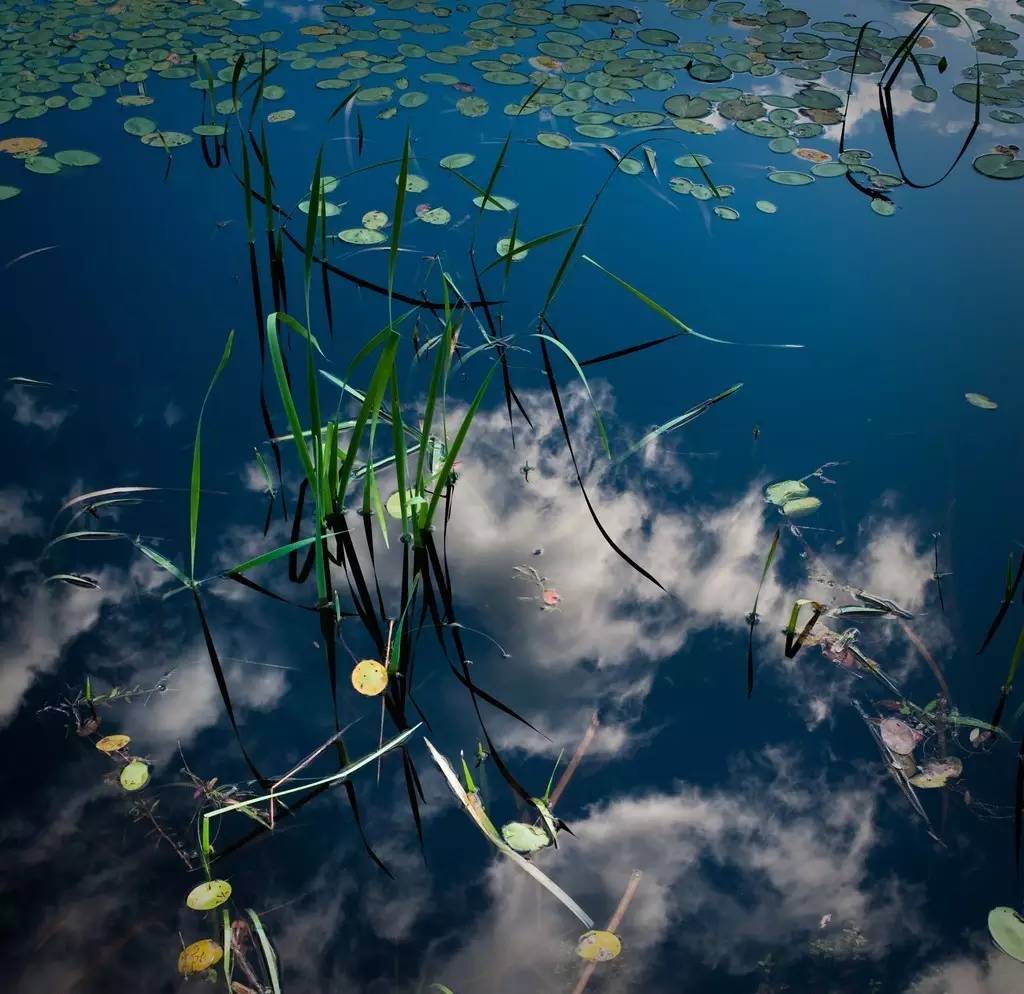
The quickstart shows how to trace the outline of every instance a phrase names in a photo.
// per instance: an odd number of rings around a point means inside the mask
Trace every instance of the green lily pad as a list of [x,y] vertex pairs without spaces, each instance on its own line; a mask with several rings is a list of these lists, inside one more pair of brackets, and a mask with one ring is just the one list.
[[897,209],[895,204],[890,201],[875,197],[871,199],[870,208],[873,212],[880,216],[886,217],[895,214]]
[[387,236],[378,230],[366,228],[352,228],[340,231],[337,237],[346,243],[358,245],[374,245],[387,241]]
[[62,167],[60,162],[53,158],[45,156],[37,155],[24,160],[26,169],[37,174],[51,175],[61,171]]
[[365,228],[372,230],[378,230],[387,226],[389,219],[387,214],[378,210],[372,210],[365,213],[362,218],[362,223]]
[[442,207],[435,207],[417,214],[417,219],[424,223],[440,226],[448,224],[451,219],[451,215],[449,211]]
[[473,163],[476,157],[470,153],[454,153],[444,157],[440,161],[440,166],[444,168],[453,170],[463,168]]
[[[509,236],[498,240],[496,244],[496,251],[499,257],[504,258],[508,256],[510,250],[511,242]],[[516,239],[515,246],[511,256],[511,261],[516,262],[523,260],[529,254],[529,250],[522,250],[521,247],[524,243]]]
[[151,133],[157,129],[156,123],[150,119],[143,117],[130,117],[123,122],[123,128],[126,133],[138,137]]
[[754,203],[756,208],[763,213],[768,214],[775,214],[777,211],[777,206],[772,202],[765,200],[759,200]]
[[514,850],[520,853],[532,854],[551,845],[551,841],[546,831],[529,824],[517,822],[510,822],[502,827],[501,832],[506,843]]
[[782,506],[782,511],[789,517],[794,518],[806,516],[815,512],[821,507],[821,501],[817,498],[810,496],[806,496],[795,499],[787,500]]
[[0,185],[0,201],[10,199],[20,194],[21,190],[16,187],[8,185]]
[[988,914],[988,927],[991,938],[997,947],[1004,953],[1012,958],[1024,963],[1024,918],[1011,907],[996,907]]
[[[488,199],[484,209],[490,211],[503,211],[505,212],[514,210],[518,205],[516,201],[506,197],[500,196],[495,194],[491,194]],[[483,196],[473,197],[473,202],[478,208],[482,206],[484,202]]]
[[163,131],[157,130],[141,137],[141,142],[145,145],[166,150],[180,147],[192,142],[192,136],[184,133],[173,131]]
[[99,156],[91,152],[82,150],[63,150],[55,153],[54,157],[62,166],[87,167],[97,165],[101,160]]
[[[419,193],[425,191],[429,186],[429,181],[423,177],[415,174],[409,173],[406,178],[406,191],[410,193]],[[400,177],[396,177],[396,186]]]
[[975,170],[990,178],[1002,180],[1010,180],[1024,178],[1024,159],[1017,159],[1012,156],[1000,153],[988,153],[977,157],[973,163]]
[[724,220],[731,221],[739,220],[740,216],[739,211],[733,208],[724,206],[718,206],[713,209],[715,214]]
[[231,897],[232,887],[228,881],[220,879],[214,879],[199,884],[190,891],[186,899],[187,908],[198,911],[210,911],[225,903]]
[[782,185],[795,186],[807,185],[814,182],[814,177],[808,174],[797,171],[785,170],[774,170],[768,174],[769,181]]
[[541,144],[549,148],[556,149],[565,149],[571,146],[571,140],[566,136],[559,133],[547,132],[542,132],[537,134],[537,141]]
[[994,410],[998,408],[998,404],[986,396],[979,393],[969,392],[964,395],[966,400],[973,406],[985,410]]
[[148,783],[150,776],[148,764],[140,760],[135,760],[125,765],[120,774],[120,783],[123,789],[130,792],[138,791]]
[[473,96],[466,96],[459,99],[456,103],[456,108],[461,115],[471,118],[476,118],[484,116],[489,111],[489,105],[487,101],[481,97]]
[[292,109],[282,109],[273,111],[267,115],[267,119],[268,123],[281,123],[293,119],[297,113]]
[[765,491],[765,499],[770,503],[780,506],[791,500],[809,495],[809,489],[806,484],[798,480],[786,480],[769,485]]

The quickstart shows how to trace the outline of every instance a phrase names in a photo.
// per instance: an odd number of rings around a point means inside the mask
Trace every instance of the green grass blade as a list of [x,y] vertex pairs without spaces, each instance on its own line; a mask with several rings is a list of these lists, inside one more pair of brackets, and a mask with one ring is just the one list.
[[392,421],[392,435],[395,458],[396,481],[398,488],[403,540],[409,535],[410,510],[408,501],[406,473],[407,467],[405,442],[403,432],[398,385],[397,354],[390,378]]
[[235,330],[231,330],[229,334],[220,360],[206,391],[197,422],[194,441],[190,488],[190,538],[189,575],[194,581],[195,571],[195,557],[197,541],[200,500],[201,454],[201,439],[202,421],[206,406],[214,387],[231,357]]
[[[222,571],[219,575],[224,576],[235,574],[244,574],[258,567],[285,557],[293,552],[306,548],[316,540],[316,536],[311,536],[268,551],[260,554]],[[328,533],[325,537],[333,537],[334,533]],[[150,549],[146,554],[152,554]]]
[[599,433],[606,455],[611,458],[610,448],[605,428],[596,403],[583,370],[572,352],[556,338],[538,332],[535,337],[541,338],[555,346],[565,354],[572,364],[587,393],[591,405],[594,412],[595,419]]
[[160,553],[148,546],[136,540],[135,544],[138,549],[153,562],[158,566],[166,571],[186,587],[192,586],[194,582],[188,577],[172,562]]
[[243,139],[241,143],[243,174],[243,183],[245,194],[245,215],[247,239],[250,244],[254,243],[253,204],[253,199],[251,169],[247,142]]
[[267,338],[272,366],[286,416],[292,431],[294,441],[309,484],[314,493],[318,493],[316,473],[308,448],[303,438],[303,430],[287,378],[279,337],[278,323],[282,320],[290,327],[297,322],[281,312],[272,312],[267,319]]
[[738,383],[724,391],[706,400],[678,416],[653,429],[636,442],[617,461],[623,461],[633,454],[644,449],[649,443],[665,433],[684,426],[695,420],[716,404],[738,391],[744,384]]
[[259,944],[267,970],[273,994],[281,994],[278,963],[276,954],[262,923],[257,913],[251,907],[247,912],[253,924],[253,928],[257,936]]
[[[478,213],[478,220],[486,208],[487,203],[491,200],[491,195],[507,154],[511,138],[511,131],[506,137],[500,152],[490,175],[485,189],[481,191],[483,198]],[[466,178],[457,173],[464,181]]]
[[495,371],[500,363],[495,362],[491,367],[474,397],[454,438],[449,446],[420,530],[429,530],[442,493],[446,487],[459,452],[468,432],[470,425],[482,402]]
[[[661,305],[641,291],[605,268],[587,255],[583,255],[582,258],[612,279],[616,283],[665,320],[672,324],[682,332],[709,342],[719,344],[736,345],[741,343],[716,338],[699,333],[687,325]],[[781,344],[751,343],[762,347],[785,348],[803,348],[798,344]]]
[[520,255],[532,249],[562,237],[576,230],[577,226],[574,225],[547,233],[524,243],[513,252],[514,242],[510,247],[509,252],[499,257],[490,263],[481,270],[481,276],[497,266],[509,260],[514,256]]
[[399,245],[401,235],[407,190],[406,189],[409,171],[410,145],[410,134],[407,128],[404,142],[393,212],[392,227],[388,258],[387,288],[388,292],[389,320],[391,316],[391,300],[393,292]]
[[327,123],[330,123],[355,97],[361,88],[358,85],[342,99],[327,118]]

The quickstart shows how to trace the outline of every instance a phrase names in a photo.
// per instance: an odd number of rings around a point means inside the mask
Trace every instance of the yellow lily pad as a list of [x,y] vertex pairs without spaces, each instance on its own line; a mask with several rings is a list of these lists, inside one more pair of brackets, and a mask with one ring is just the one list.
[[112,734],[104,737],[96,742],[96,748],[102,752],[109,753],[119,751],[127,746],[131,741],[129,735],[119,734]]
[[216,942],[209,939],[203,939],[189,945],[182,950],[179,956],[177,966],[179,973],[186,976],[203,972],[220,961],[223,956],[223,948]]
[[590,962],[605,962],[615,958],[621,953],[621,942],[617,935],[609,931],[599,930],[590,930],[580,937],[575,951],[579,957]]
[[190,909],[198,911],[208,911],[216,908],[223,904],[231,897],[232,887],[228,880],[214,879],[200,884],[191,890],[186,899],[186,904]]
[[377,660],[365,659],[358,662],[352,671],[351,677],[352,685],[357,692],[365,696],[377,696],[385,690],[388,680],[387,668]]

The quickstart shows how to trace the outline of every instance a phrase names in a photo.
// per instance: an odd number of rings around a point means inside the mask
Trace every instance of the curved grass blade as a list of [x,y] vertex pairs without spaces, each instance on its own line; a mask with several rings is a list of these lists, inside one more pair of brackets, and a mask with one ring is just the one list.
[[663,585],[649,572],[637,563],[615,543],[601,522],[586,490],[572,444],[564,411],[550,359],[546,340],[547,336],[541,336],[541,347],[545,370],[561,428],[569,450],[576,477],[589,512],[600,534],[613,551],[636,571],[663,590]]
[[516,246],[513,235],[510,239],[509,251],[484,267],[480,274],[483,275],[498,265],[512,261],[514,256],[520,256],[532,249],[562,237],[576,230],[577,226],[573,225],[550,232]]
[[192,587],[195,581],[186,576],[174,563],[160,553],[137,540],[134,546],[155,564],[166,571],[186,587]]
[[1014,598],[1024,573],[1024,553],[1022,553],[1020,562],[1015,577],[1012,577],[1012,553],[1008,560],[1003,599],[980,647],[977,654],[980,655],[988,646],[1005,617]]
[[424,742],[452,792],[480,830],[499,852],[532,877],[546,889],[558,900],[588,929],[594,927],[593,919],[563,890],[535,866],[506,844],[489,818],[476,791],[467,792],[449,763],[437,750],[428,739],[424,738]]
[[221,358],[206,391],[197,422],[194,440],[190,487],[189,552],[189,574],[193,582],[195,577],[195,555],[197,542],[200,499],[201,455],[201,436],[203,416],[212,391],[220,376],[230,359],[234,340],[234,329],[229,332]]
[[732,341],[715,338],[695,331],[670,312],[647,295],[605,268],[587,255],[582,255],[583,259],[604,273],[616,283],[665,320],[677,327],[684,334],[693,336],[712,343],[729,345],[748,344],[755,347],[788,348],[803,348],[798,344],[750,343],[739,343]]
[[738,391],[744,384],[738,383],[724,391],[657,427],[647,434],[627,450],[625,454],[619,458],[617,462],[623,461],[634,453],[643,449],[652,441],[665,433],[684,426],[695,420],[716,404]]
[[112,540],[128,538],[127,534],[122,532],[81,530],[61,534],[46,544],[40,555],[44,557],[52,547],[60,543],[71,540],[89,541]]
[[[538,332],[536,336],[558,347],[568,358],[572,364],[585,389],[592,408],[594,412],[595,420],[606,456],[611,459],[610,448],[606,431],[599,410],[581,366],[571,351],[556,337],[549,336]],[[550,329],[550,325],[545,321],[545,325]]]
[[257,936],[273,994],[281,994],[277,955],[271,943],[263,925],[257,913],[251,908],[246,910],[253,924],[254,930]]
[[164,488],[148,486],[120,486],[86,493],[73,497],[64,502],[58,510],[57,515],[77,504],[84,502],[91,502],[95,499],[113,495],[159,491]]

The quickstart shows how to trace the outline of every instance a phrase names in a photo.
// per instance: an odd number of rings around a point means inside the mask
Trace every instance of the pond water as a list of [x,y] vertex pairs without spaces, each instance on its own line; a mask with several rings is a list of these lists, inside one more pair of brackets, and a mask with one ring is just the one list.
[[0,834],[5,981],[10,992],[216,989],[249,992],[659,991],[1008,994],[1024,989],[1024,907],[1016,870],[1024,805],[1024,715],[1013,675],[1021,656],[1021,430],[1020,249],[1024,91],[1021,2],[639,2],[631,5],[339,3],[131,0],[50,3],[0,2],[0,290],[4,304],[0,740],[6,760]]

